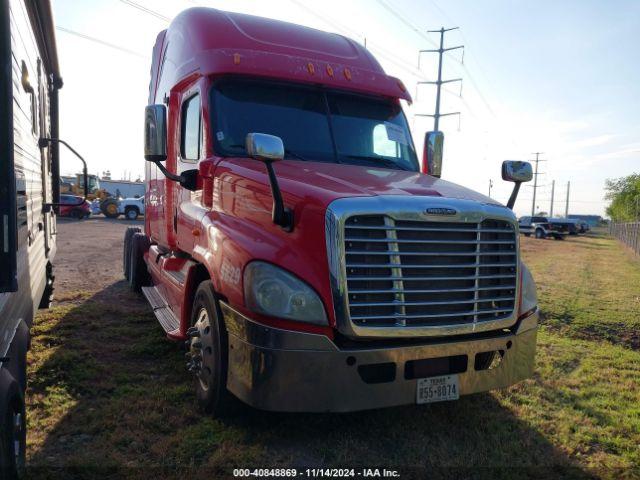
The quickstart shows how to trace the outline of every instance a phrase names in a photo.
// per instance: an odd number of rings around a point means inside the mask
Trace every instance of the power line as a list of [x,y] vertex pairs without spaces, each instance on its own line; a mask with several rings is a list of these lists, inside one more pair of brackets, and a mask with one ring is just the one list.
[[139,52],[128,49],[85,34],[69,29],[60,26],[56,26],[56,30],[57,30],[91,41],[116,50],[145,59],[149,59],[149,57]]
[[170,22],[172,19],[156,11],[143,6],[133,1],[129,0],[119,0],[123,3],[155,17],[166,22]]
[[[321,14],[298,0],[289,0],[290,2],[331,26],[339,31],[345,36],[361,38],[366,41],[366,46],[388,61],[416,78],[429,80],[421,71],[417,69],[408,61],[399,57],[396,52],[391,52],[378,44],[367,39],[360,33],[340,23],[333,19]],[[451,95],[456,93],[446,90]]]
[[[393,8],[384,0],[375,0],[395,17],[404,24],[412,31],[431,44],[437,47],[437,44],[427,35],[416,26],[397,11],[397,9]],[[497,115],[475,81],[471,72],[464,63],[464,58],[459,63],[466,72],[468,78],[471,82],[472,86],[482,101],[484,105],[492,116],[497,118]],[[444,12],[436,3],[432,1],[432,5],[444,15],[445,19],[449,18]],[[462,33],[460,33],[465,43],[467,43]],[[476,62],[481,69],[479,63],[476,59]]]

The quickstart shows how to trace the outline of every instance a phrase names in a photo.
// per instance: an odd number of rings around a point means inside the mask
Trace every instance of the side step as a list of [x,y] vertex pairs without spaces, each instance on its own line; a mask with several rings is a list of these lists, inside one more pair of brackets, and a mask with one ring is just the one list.
[[154,285],[149,287],[142,287],[142,292],[150,304],[158,321],[164,330],[169,336],[174,337],[178,334],[179,326],[179,320],[174,314],[162,295],[160,293]]

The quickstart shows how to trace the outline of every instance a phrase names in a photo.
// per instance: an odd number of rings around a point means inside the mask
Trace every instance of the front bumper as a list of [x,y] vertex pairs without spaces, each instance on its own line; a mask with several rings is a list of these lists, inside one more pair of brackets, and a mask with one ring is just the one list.
[[[506,387],[531,376],[533,372],[538,318],[537,312],[521,322],[516,333],[502,334],[498,337],[406,346],[364,349],[339,349],[327,336],[277,329],[258,324],[223,303],[222,308],[229,339],[229,367],[227,387],[232,393],[249,405],[265,410],[295,412],[344,412],[411,404],[416,402],[417,379],[405,379],[405,365],[408,361],[467,355],[466,370],[459,374],[459,391],[463,395]],[[366,383],[358,367],[378,364],[393,364],[395,369],[394,379],[381,383]],[[475,364],[476,353],[498,351],[504,352],[501,362],[494,368],[476,371]]]

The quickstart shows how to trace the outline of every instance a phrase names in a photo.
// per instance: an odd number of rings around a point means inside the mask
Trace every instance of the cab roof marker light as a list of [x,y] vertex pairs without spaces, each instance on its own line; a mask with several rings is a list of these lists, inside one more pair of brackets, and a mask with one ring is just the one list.
[[233,61],[235,65],[239,65],[240,63],[241,57],[239,53],[235,53],[233,56]]
[[314,63],[309,62],[307,65],[307,69],[309,73],[309,74],[314,75],[315,73],[315,68],[313,64]]
[[334,75],[334,72],[332,67],[330,66],[332,65],[327,64],[326,69],[327,74],[331,77],[335,76]]

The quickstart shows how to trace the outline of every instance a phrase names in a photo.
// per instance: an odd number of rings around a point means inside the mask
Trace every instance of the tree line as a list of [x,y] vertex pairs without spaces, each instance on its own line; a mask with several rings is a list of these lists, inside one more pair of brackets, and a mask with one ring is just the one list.
[[608,216],[615,222],[625,222],[640,221],[640,174],[632,174],[628,176],[615,179],[607,179],[605,187],[607,192],[605,198],[611,202],[607,209]]

